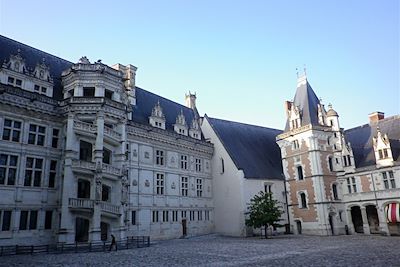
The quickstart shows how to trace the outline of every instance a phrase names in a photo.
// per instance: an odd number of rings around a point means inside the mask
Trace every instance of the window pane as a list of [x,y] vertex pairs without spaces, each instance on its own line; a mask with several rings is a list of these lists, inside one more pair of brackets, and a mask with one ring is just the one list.
[[52,160],[50,164],[50,170],[56,170],[56,166],[57,162],[58,161]]
[[42,167],[43,159],[36,159],[35,166],[36,169],[41,169]]
[[9,165],[12,166],[17,166],[17,162],[18,156],[10,156],[10,158]]
[[14,122],[14,128],[20,129],[21,127],[21,122],[15,121]]
[[39,145],[43,146],[44,144],[44,140],[45,136],[43,135],[38,135],[37,145]]
[[32,171],[30,170],[26,170],[25,175],[24,186],[29,186],[31,185],[32,175]]
[[4,122],[4,126],[9,127],[11,127],[12,121],[8,119],[5,119]]
[[17,142],[19,142],[20,136],[20,131],[14,130],[12,134],[12,141]]
[[37,126],[33,124],[30,124],[29,131],[36,132],[36,130]]
[[26,230],[27,228],[28,211],[21,211],[20,217],[20,221],[19,230]]
[[8,231],[10,230],[11,218],[11,211],[4,211],[3,214],[2,231]]
[[9,168],[8,173],[8,178],[7,185],[14,185],[15,183],[16,174],[16,170],[17,169]]
[[26,160],[26,167],[28,168],[32,168],[33,166],[33,158],[28,157]]
[[6,169],[7,168],[1,167],[0,168],[0,184],[4,184],[5,183]]
[[45,127],[41,126],[40,125],[38,129],[39,133],[45,133]]
[[34,178],[34,186],[36,187],[40,187],[41,183],[41,171],[35,171]]
[[37,211],[31,211],[30,216],[30,220],[29,227],[30,231],[32,229],[36,229],[37,227]]
[[7,160],[8,156],[5,154],[0,154],[0,165],[4,165],[3,166],[7,165]]
[[45,218],[45,229],[51,229],[52,227],[51,228],[52,224],[52,211],[46,211]]
[[30,133],[28,137],[28,144],[35,144],[35,139],[36,135],[31,133]]
[[5,140],[10,140],[10,129],[6,129],[6,127],[3,131],[3,135],[2,139]]

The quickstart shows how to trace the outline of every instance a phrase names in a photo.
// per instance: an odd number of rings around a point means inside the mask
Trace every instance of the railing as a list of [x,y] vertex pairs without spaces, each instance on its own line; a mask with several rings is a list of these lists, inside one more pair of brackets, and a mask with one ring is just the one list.
[[99,241],[84,243],[77,243],[69,244],[59,243],[51,245],[37,245],[25,246],[21,245],[9,246],[0,246],[0,256],[16,255],[29,254],[37,254],[44,253],[51,254],[70,253],[93,252],[97,252],[111,250],[124,250],[129,249],[149,247],[150,245],[150,236],[132,236],[122,240],[116,241],[116,246],[111,246],[111,241]]
[[94,201],[90,199],[85,199],[73,198],[69,198],[69,207],[73,208],[77,208],[92,209],[94,208]]
[[116,108],[125,110],[126,108],[125,104],[119,102],[103,97],[88,97],[78,96],[74,96],[70,98],[69,102],[72,103],[79,103],[100,104],[104,103],[109,106]]
[[102,211],[110,212],[111,213],[116,214],[120,214],[120,206],[114,205],[107,202],[100,202],[100,206]]
[[103,162],[102,167],[103,172],[115,175],[121,175],[121,169],[113,166],[109,164],[104,163]]
[[97,126],[93,124],[87,123],[86,122],[74,121],[73,125],[74,127],[74,129],[76,129],[93,133],[96,133],[97,131]]
[[75,167],[79,167],[85,169],[91,170],[95,170],[96,166],[97,165],[93,162],[91,162],[80,160],[72,160],[72,166]]
[[104,126],[104,134],[116,139],[119,140],[121,139],[122,135],[116,131],[106,126]]

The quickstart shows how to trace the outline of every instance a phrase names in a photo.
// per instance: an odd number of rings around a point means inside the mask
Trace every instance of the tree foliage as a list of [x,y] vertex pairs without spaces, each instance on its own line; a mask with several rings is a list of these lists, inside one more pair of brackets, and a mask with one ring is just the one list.
[[260,193],[255,195],[250,201],[249,207],[248,219],[246,219],[246,225],[256,228],[265,227],[265,236],[267,239],[267,227],[272,226],[276,227],[281,225],[279,224],[280,218],[283,213],[282,207],[280,206],[278,201],[273,199],[271,193],[267,193],[260,191]]

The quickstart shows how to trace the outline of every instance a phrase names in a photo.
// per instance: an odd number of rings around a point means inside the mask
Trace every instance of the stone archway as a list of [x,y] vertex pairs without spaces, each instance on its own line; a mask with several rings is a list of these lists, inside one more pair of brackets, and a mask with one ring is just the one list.
[[362,216],[361,212],[361,208],[358,206],[354,206],[352,207],[351,208],[351,216],[354,227],[354,231],[357,233],[364,233]]
[[368,222],[370,229],[370,233],[375,234],[380,233],[379,224],[379,220],[377,210],[375,205],[367,205],[366,208],[366,210]]

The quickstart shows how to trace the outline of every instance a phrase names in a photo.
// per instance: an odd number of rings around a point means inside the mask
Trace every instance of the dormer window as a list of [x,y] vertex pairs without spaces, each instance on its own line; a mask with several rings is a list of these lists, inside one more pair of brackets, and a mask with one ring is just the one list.
[[83,87],[83,96],[86,97],[94,97],[95,95],[95,87]]
[[378,151],[379,155],[379,159],[385,159],[389,157],[388,155],[388,151],[385,147],[384,149],[379,149]]
[[161,106],[159,102],[157,102],[157,103],[152,110],[152,113],[150,117],[149,118],[149,123],[154,127],[165,129],[165,124],[166,120]]
[[8,84],[16,87],[22,88],[22,80],[9,76],[8,79]]

